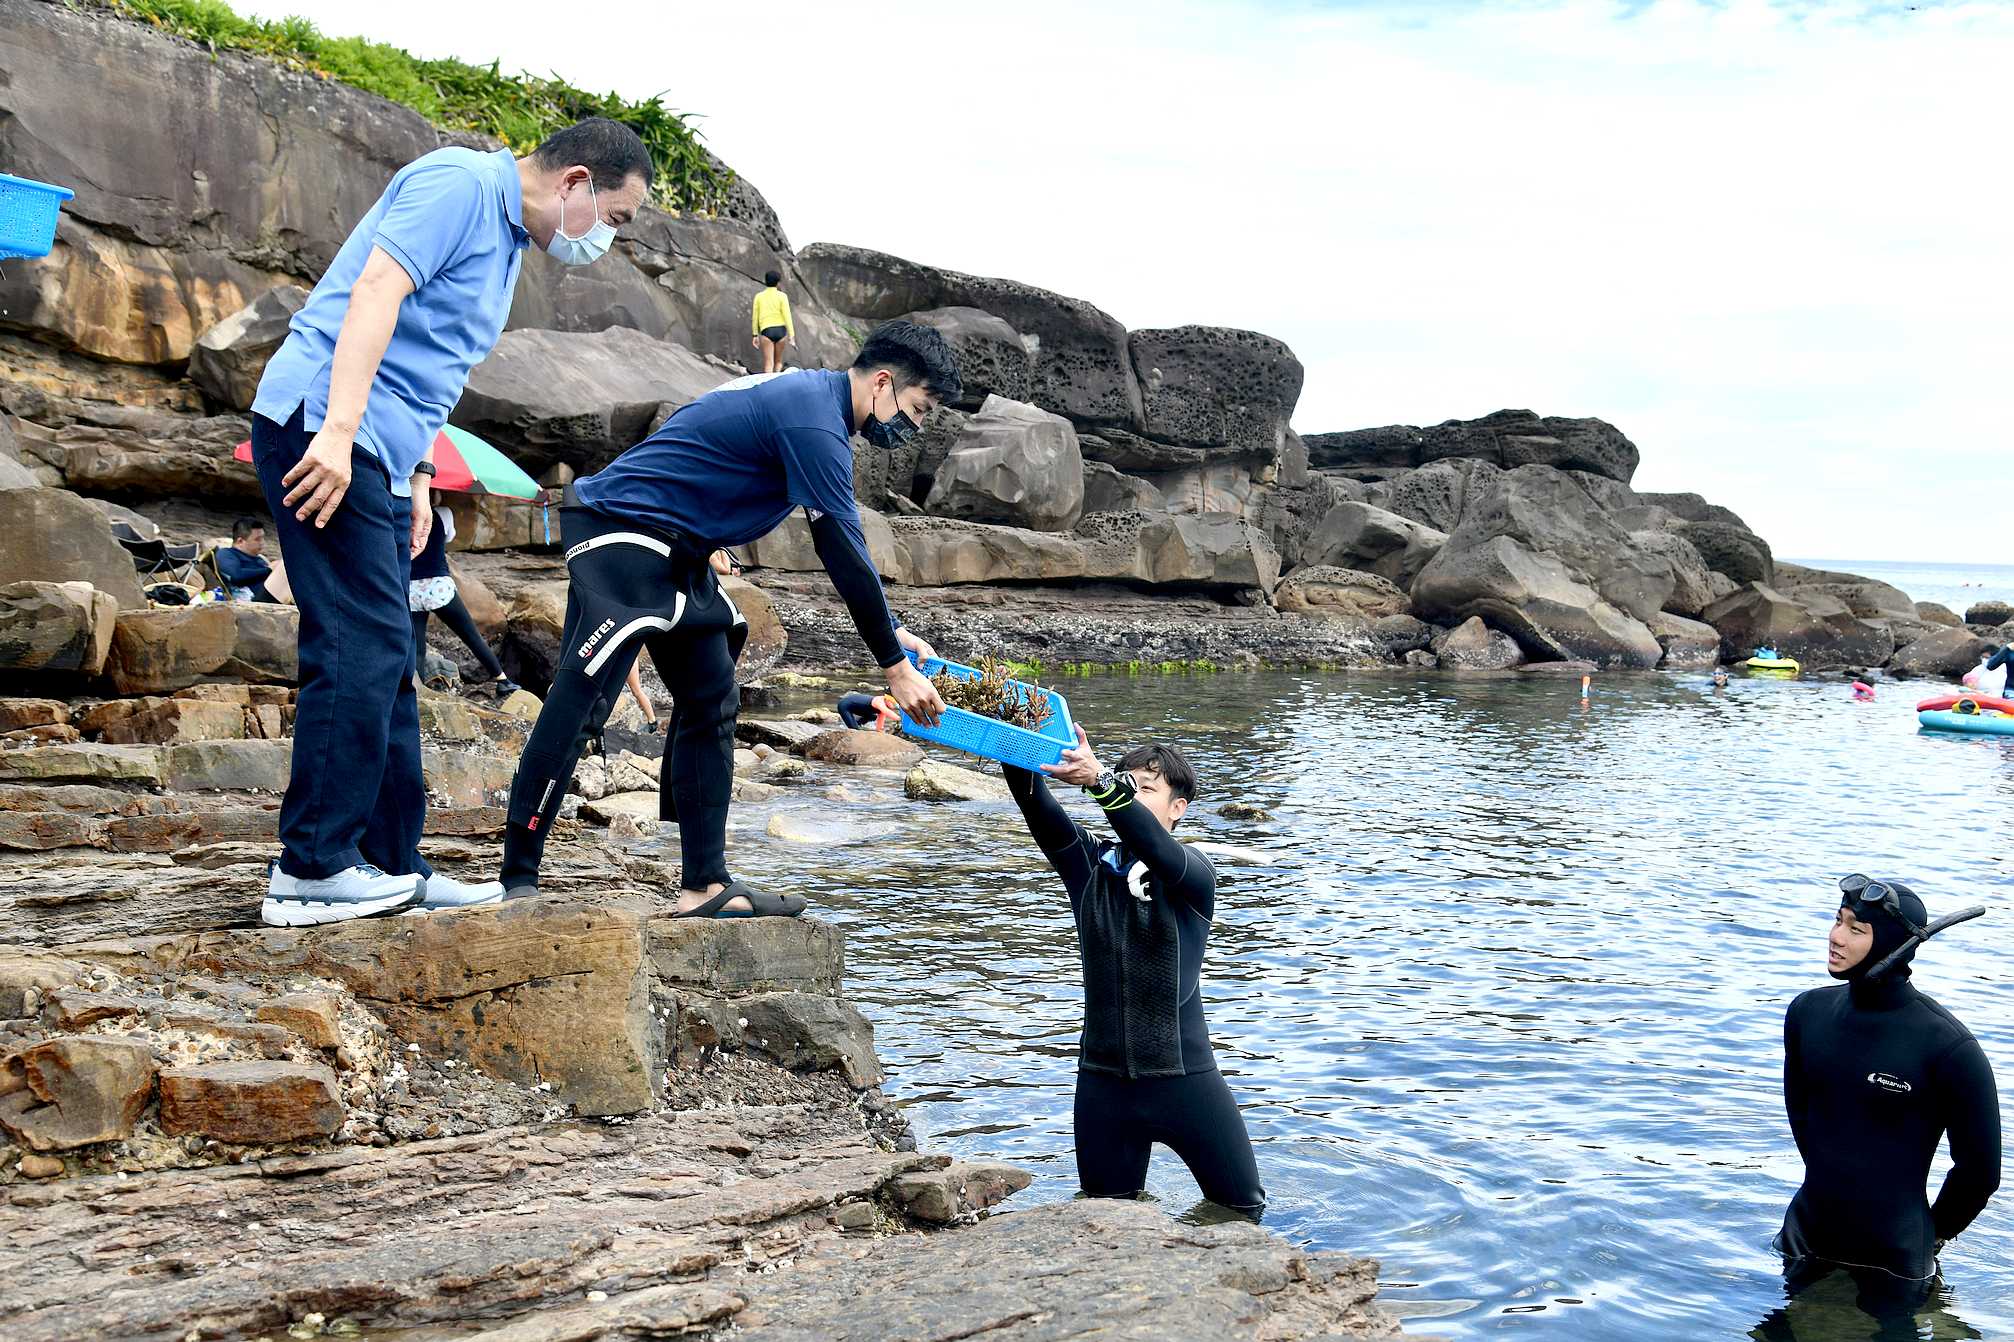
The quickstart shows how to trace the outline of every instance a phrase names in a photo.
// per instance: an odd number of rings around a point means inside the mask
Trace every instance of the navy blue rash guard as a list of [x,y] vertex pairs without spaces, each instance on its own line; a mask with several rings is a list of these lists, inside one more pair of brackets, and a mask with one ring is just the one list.
[[794,370],[733,380],[679,409],[656,431],[574,488],[579,503],[599,513],[685,538],[700,553],[754,542],[782,523],[796,506],[808,509],[815,548],[869,650],[883,669],[903,659],[879,580],[870,557],[852,489],[852,409],[850,377],[844,370]]

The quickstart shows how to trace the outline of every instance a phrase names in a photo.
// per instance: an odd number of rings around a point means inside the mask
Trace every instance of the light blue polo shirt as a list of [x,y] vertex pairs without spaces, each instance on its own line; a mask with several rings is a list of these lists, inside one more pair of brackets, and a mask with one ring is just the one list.
[[490,354],[504,328],[529,235],[523,228],[521,182],[510,149],[484,153],[456,146],[433,151],[401,169],[346,241],[305,305],[291,320],[289,335],[265,368],[252,411],[282,425],[301,407],[308,432],[319,430],[326,418],[332,360],[352,289],[374,247],[381,247],[408,272],[415,289],[401,304],[395,328],[368,397],[356,443],[385,465],[394,494],[409,495],[411,472],[446,422],[474,365]]

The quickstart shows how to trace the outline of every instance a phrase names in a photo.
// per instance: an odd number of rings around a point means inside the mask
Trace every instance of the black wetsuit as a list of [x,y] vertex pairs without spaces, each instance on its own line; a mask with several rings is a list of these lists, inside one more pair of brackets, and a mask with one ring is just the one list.
[[878,717],[873,695],[857,691],[844,694],[837,703],[837,712],[846,728],[857,729],[871,727]]
[[[413,634],[412,674],[419,675],[426,648],[426,636],[430,614],[438,614],[476,657],[486,676],[493,680],[503,676],[501,664],[478,629],[457,589],[451,600],[436,611],[415,610],[410,612]],[[410,577],[412,582],[453,576],[446,554],[447,530],[437,518],[422,553],[412,559]]]
[[567,615],[552,686],[520,760],[510,794],[501,873],[507,893],[535,887],[543,846],[583,746],[585,727],[605,722],[642,642],[676,702],[660,785],[660,817],[680,825],[683,885],[692,890],[729,881],[724,839],[731,792],[733,734],[739,707],[735,670],[748,625],[709,567],[714,550],[759,539],[803,505],[815,548],[878,666],[888,668],[903,658],[852,495],[850,383],[845,372],[806,371],[736,379],[677,410],[659,429],[595,475],[577,482],[561,517],[569,580]]
[[712,546],[687,544],[674,535],[577,507],[561,510],[570,582],[560,661],[542,711],[522,754],[510,795],[502,874],[507,889],[535,884],[545,842],[584,743],[584,727],[618,695],[642,642],[678,704],[660,783],[660,818],[679,822],[685,882],[697,886],[730,880],[725,861],[725,834],[732,780],[732,737],[739,704],[734,668],[747,633],[746,621],[719,584],[707,561]]
[[1069,892],[1085,981],[1085,1011],[1074,1118],[1078,1165],[1083,1192],[1096,1197],[1132,1197],[1143,1192],[1152,1144],[1160,1141],[1183,1159],[1208,1199],[1257,1218],[1266,1200],[1244,1122],[1216,1065],[1202,1008],[1198,977],[1214,911],[1215,872],[1206,858],[1178,841],[1122,785],[1101,799],[1120,842],[1099,841],[1068,817],[1040,776],[1009,765],[1002,771],[1034,837]]
[[[1807,1171],[1804,1182],[1790,1206],[1776,1246],[1788,1256],[1881,1270],[1902,1279],[1923,1280],[1935,1275],[1937,1246],[1967,1228],[1998,1186],[2000,1175],[2000,1118],[1993,1075],[1981,1048],[1963,1024],[1909,982],[1907,968],[1864,980],[1808,991],[1795,998],[1786,1013],[1784,1090],[1789,1122]],[[1926,1181],[1938,1144],[1948,1131],[1953,1165],[1933,1205],[1925,1196]]]

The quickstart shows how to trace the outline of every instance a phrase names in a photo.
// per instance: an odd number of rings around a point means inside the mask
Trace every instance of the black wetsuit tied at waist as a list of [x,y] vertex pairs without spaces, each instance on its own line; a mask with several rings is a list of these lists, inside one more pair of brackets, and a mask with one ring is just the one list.
[[[1804,1182],[1790,1206],[1776,1246],[1791,1257],[1815,1257],[1919,1280],[1934,1275],[1937,1242],[1955,1237],[1974,1220],[1998,1185],[2001,1153],[2000,1120],[1994,1079],[1984,1053],[1964,1024],[1909,982],[1906,972],[1804,992],[1792,1002],[1785,1019],[1785,1097],[1790,1125],[1807,1170]],[[1926,1182],[1937,1147],[1948,1131],[1953,1164],[1933,1205],[1926,1198]]]

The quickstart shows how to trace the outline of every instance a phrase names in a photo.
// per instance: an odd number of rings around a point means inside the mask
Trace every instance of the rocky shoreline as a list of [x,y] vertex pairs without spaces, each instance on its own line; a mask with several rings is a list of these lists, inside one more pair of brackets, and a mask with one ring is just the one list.
[[[286,931],[254,926],[269,841],[218,840],[154,854],[9,854],[0,862],[0,1109],[0,1330],[13,1339],[337,1336],[363,1329],[456,1326],[443,1336],[530,1340],[733,1334],[774,1339],[1060,1335],[1113,1326],[1133,1336],[1184,1336],[1200,1317],[1228,1338],[1395,1337],[1397,1327],[1374,1307],[1375,1264],[1341,1255],[1304,1253],[1254,1225],[1182,1226],[1148,1204],[1054,1203],[986,1221],[981,1214],[1030,1180],[1022,1170],[923,1154],[883,1084],[870,1024],[843,998],[843,937],[820,920],[675,921],[661,897],[677,872],[587,819],[555,832],[548,896],[503,908]],[[477,814],[424,844],[443,870],[494,867],[493,818]],[[604,821],[627,812],[603,787],[647,763],[627,756],[589,772],[575,810]],[[803,784],[856,767],[745,751],[744,770]],[[272,814],[258,796],[166,797],[135,787],[129,796],[199,805],[170,815]],[[792,739],[815,758],[822,724],[754,722],[747,734]],[[39,799],[0,784],[0,806]]]
[[[966,390],[901,451],[856,446],[855,485],[872,554],[901,607],[1024,660],[1060,663],[1443,667],[1472,671],[1581,660],[1603,670],[1703,667],[1769,643],[1813,669],[1951,677],[2009,638],[2014,610],[1987,603],[1964,614],[1922,606],[1885,584],[1783,564],[1735,512],[1694,495],[1635,491],[1640,448],[1606,421],[1512,410],[1438,424],[1300,434],[1291,426],[1304,371],[1288,346],[1258,332],[1199,326],[1130,331],[1089,302],[1013,280],[971,275],[849,245],[794,246],[757,189],[737,178],[728,207],[712,216],[645,208],[601,265],[582,273],[530,256],[503,341],[472,376],[452,421],[493,441],[553,489],[602,466],[680,405],[746,370],[745,310],[766,270],[778,271],[803,323],[796,356],[815,367],[842,364],[872,323],[901,316],[938,326],[959,356]],[[41,534],[0,544],[0,583],[85,581],[129,612],[146,607],[116,551],[87,555],[69,540],[96,512],[174,542],[207,541],[260,502],[252,470],[232,458],[259,373],[310,285],[393,170],[450,137],[385,99],[232,52],[212,53],[105,11],[27,0],[0,16],[9,81],[0,91],[0,147],[17,173],[76,183],[51,257],[0,272],[0,497],[0,520],[42,518]],[[549,508],[489,497],[455,502],[461,572],[499,581],[469,601],[526,686],[541,691],[551,594],[522,604],[510,559],[549,555],[557,533]],[[841,661],[822,592],[797,580],[818,567],[801,517],[747,548],[753,578],[786,605],[796,661]],[[0,629],[27,626],[64,599],[39,589],[0,595]],[[100,675],[94,663],[0,641],[0,664]],[[98,616],[65,615],[73,640],[89,646]],[[82,97],[109,69],[123,97]]]
[[[263,505],[251,467],[234,459],[259,373],[315,279],[395,170],[454,135],[381,98],[237,53],[208,51],[88,5],[22,0],[0,9],[0,157],[14,174],[74,185],[51,256],[0,270],[0,1271],[0,1330],[10,1338],[315,1336],[371,1327],[516,1341],[714,1334],[761,1337],[1394,1336],[1374,1304],[1375,1264],[1296,1249],[1255,1226],[1179,1226],[1151,1206],[1064,1203],[981,1220],[1026,1174],[919,1154],[844,985],[842,937],[820,921],[683,924],[664,914],[678,872],[636,844],[655,835],[659,740],[625,702],[561,812],[540,900],[508,909],[285,932],[255,926],[290,763],[297,613],[282,605],[182,604],[191,592],[142,582],[112,525],[170,543],[208,543]],[[1086,300],[831,243],[795,248],[759,192],[742,180],[719,215],[645,210],[589,271],[528,259],[506,334],[453,413],[555,489],[602,466],[681,405],[745,371],[747,307],[767,269],[784,275],[808,364],[843,366],[871,323],[905,316],[943,329],[959,355],[967,393],[896,453],[855,445],[855,495],[893,607],[952,656],[995,651],[1054,676],[1088,669],[1197,672],[1274,666],[1550,673],[1715,666],[1767,641],[1813,670],[1952,678],[2014,635],[2014,610],[1987,603],[1959,615],[1864,578],[1785,565],[1738,516],[1695,495],[1636,492],[1637,446],[1605,421],[1508,410],[1476,420],[1306,435],[1291,427],[1304,372],[1286,345],[1261,333],[1200,326],[1130,331]],[[455,571],[474,619],[526,691],[423,694],[429,859],[450,872],[495,872],[504,792],[558,655],[567,589],[548,504],[456,497]],[[745,815],[806,786],[845,796],[847,771],[901,768],[911,798],[998,797],[998,781],[817,714],[743,721],[734,795]],[[750,715],[778,667],[856,667],[860,645],[796,517],[747,548],[748,578],[728,584],[751,629],[742,667]],[[461,651],[437,631],[428,666],[454,684]]]

